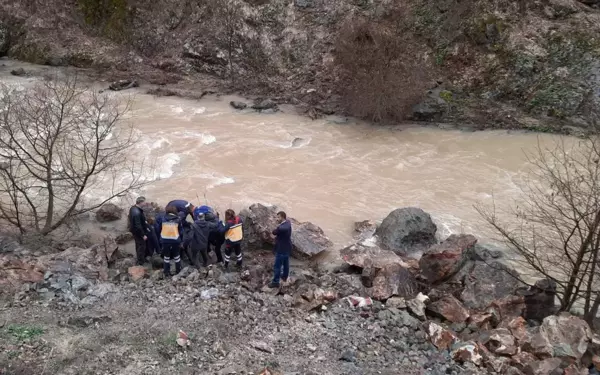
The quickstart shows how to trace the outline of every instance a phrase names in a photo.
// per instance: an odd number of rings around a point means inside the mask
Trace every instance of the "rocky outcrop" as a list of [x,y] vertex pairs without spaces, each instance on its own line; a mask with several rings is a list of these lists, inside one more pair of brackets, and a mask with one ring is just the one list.
[[123,209],[116,205],[111,203],[106,203],[99,208],[96,212],[96,218],[98,222],[108,222],[120,220],[122,217]]
[[425,252],[419,262],[422,273],[429,283],[435,283],[443,281],[449,278],[459,271],[470,257],[469,253],[473,248],[477,241],[475,237],[471,235],[452,235],[441,243],[433,246]]
[[44,278],[44,268],[38,265],[28,263],[12,255],[0,255],[0,293],[19,288],[22,283],[36,283],[41,282]]
[[278,107],[277,103],[270,99],[264,99],[266,100],[261,100],[252,105],[251,108],[260,112],[264,111],[269,110],[277,111]]
[[444,319],[453,323],[461,323],[466,321],[469,317],[469,313],[460,302],[455,297],[451,295],[447,295],[440,299],[427,305],[427,312],[434,316],[440,317]]
[[[240,214],[244,220],[244,247],[251,249],[260,249],[274,245],[275,239],[271,232],[278,226],[276,219],[277,208],[273,206],[267,206],[260,204],[253,204],[247,209],[243,210]],[[292,224],[292,256],[301,259],[306,259],[331,249],[334,245],[325,234],[321,228],[309,222],[300,222],[292,218],[289,218]]]
[[398,264],[408,269],[408,264],[399,256],[395,253],[391,251],[382,249],[371,241],[366,240],[349,246],[341,250],[340,254],[343,260],[350,265],[362,268],[367,268],[372,267],[377,269],[381,269],[387,265]]
[[58,273],[80,275],[91,280],[100,280],[105,281],[109,280],[108,269],[109,264],[117,260],[119,256],[118,247],[113,238],[107,237],[103,243],[95,245],[88,249],[73,247],[59,253],[43,256],[37,259],[37,264],[52,273]]
[[397,253],[410,255],[424,250],[436,242],[435,236],[437,229],[436,225],[432,221],[431,216],[419,208],[410,207],[397,209],[391,212],[383,221],[376,231],[383,248],[397,252]]
[[377,224],[371,220],[363,220],[365,221],[355,222],[354,227],[354,237],[360,240],[363,240],[371,237],[374,235],[377,228]]

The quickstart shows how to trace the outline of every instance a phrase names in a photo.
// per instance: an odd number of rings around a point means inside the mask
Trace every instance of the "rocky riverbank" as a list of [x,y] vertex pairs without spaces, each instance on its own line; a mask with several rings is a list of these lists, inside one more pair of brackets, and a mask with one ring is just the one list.
[[[379,226],[369,221],[357,223],[357,243],[339,251],[344,263],[333,270],[318,262],[319,254],[333,250],[322,230],[312,224],[293,221],[295,256],[306,259],[292,268],[292,282],[279,289],[267,289],[273,257],[268,248],[272,240],[269,231],[276,208],[255,204],[244,210],[246,264],[241,272],[224,272],[217,267],[197,270],[189,266],[171,280],[161,280],[161,270],[134,266],[134,259],[110,236],[89,248],[45,249],[33,251],[5,239],[0,253],[1,302],[0,313],[0,366],[5,374],[114,374],[119,373],[156,374],[168,371],[186,374],[532,374],[540,375],[594,373],[600,341],[583,320],[568,314],[554,315],[554,287],[543,279],[530,289],[519,283],[516,272],[503,263],[501,253],[478,246],[475,236],[454,234],[440,244],[435,242],[436,228],[428,214],[417,208],[395,209]],[[98,221],[118,220],[122,212],[117,206],[106,206],[97,213]],[[148,214],[156,211],[159,205],[148,205]],[[118,242],[128,242],[125,235]]]

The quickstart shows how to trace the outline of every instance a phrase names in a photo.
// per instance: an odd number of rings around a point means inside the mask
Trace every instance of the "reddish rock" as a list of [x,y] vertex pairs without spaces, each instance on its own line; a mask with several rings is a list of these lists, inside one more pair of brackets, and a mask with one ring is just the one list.
[[525,367],[523,372],[528,375],[549,375],[555,370],[560,367],[562,361],[557,358],[549,358],[547,359],[528,363]]
[[461,323],[465,321],[469,318],[469,313],[460,302],[456,298],[449,294],[441,299],[432,303],[427,306],[427,311],[429,311],[432,315],[436,316],[441,317],[453,323]]
[[476,343],[472,342],[461,342],[456,344],[452,347],[451,354],[452,358],[456,361],[462,363],[467,362],[471,362],[478,366],[482,364],[483,358],[479,351],[479,347]]
[[517,344],[515,339],[509,330],[504,328],[497,328],[499,329],[492,330],[489,335],[489,338],[485,344],[488,349],[493,353],[500,355],[506,355],[510,356],[517,353]]
[[416,295],[418,286],[415,278],[412,273],[405,268],[398,264],[388,264],[374,274],[376,275],[372,282],[371,296],[376,299],[383,300],[393,296],[398,296],[406,298],[411,298]]
[[587,375],[589,374],[589,370],[580,368],[578,366],[574,365],[571,365],[564,369],[563,375]]
[[508,329],[518,342],[523,341],[527,335],[527,324],[524,318],[519,316],[515,318],[505,320],[500,323],[499,328],[504,328]]
[[510,364],[515,367],[521,371],[523,371],[528,364],[534,362],[538,360],[533,354],[526,352],[521,352],[511,357],[511,359]]
[[487,368],[497,373],[504,373],[510,366],[510,359],[505,357],[498,357],[493,354],[482,344],[477,342],[479,353],[483,357],[483,362]]
[[427,333],[430,340],[438,349],[442,350],[449,349],[453,343],[458,338],[452,332],[437,324],[432,322],[428,322],[425,327]]
[[469,325],[477,327],[477,329],[482,330],[489,330],[491,327],[492,314],[486,313],[478,313],[476,314],[471,314],[468,321]]
[[524,309],[525,309],[524,298],[521,296],[509,295],[502,298],[493,301],[486,310],[486,312],[491,313],[498,324],[502,321],[511,319],[517,317],[521,316]]
[[146,277],[147,271],[146,273],[146,268],[142,266],[134,266],[128,268],[128,273],[131,280],[132,281],[137,281],[142,279]]
[[0,256],[0,290],[5,291],[9,289],[17,289],[22,283],[37,283],[43,281],[44,277],[44,269],[39,266],[25,262],[13,256]]
[[475,237],[471,235],[452,235],[442,243],[433,246],[425,252],[419,262],[423,274],[430,283],[436,283],[447,279],[456,273],[465,263],[469,257],[468,252],[473,249],[477,241]]
[[552,357],[554,353],[553,348],[549,341],[547,337],[540,332],[540,327],[531,327],[527,329],[525,337],[521,339],[520,344],[521,350],[530,353],[536,357],[540,359],[544,359]]

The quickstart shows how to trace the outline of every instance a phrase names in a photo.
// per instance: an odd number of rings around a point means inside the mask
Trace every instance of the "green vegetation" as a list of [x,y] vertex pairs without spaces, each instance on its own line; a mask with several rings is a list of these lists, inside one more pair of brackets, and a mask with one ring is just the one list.
[[21,341],[31,340],[32,339],[43,334],[44,332],[42,328],[32,326],[20,325],[10,325],[6,330],[9,335],[18,340]]

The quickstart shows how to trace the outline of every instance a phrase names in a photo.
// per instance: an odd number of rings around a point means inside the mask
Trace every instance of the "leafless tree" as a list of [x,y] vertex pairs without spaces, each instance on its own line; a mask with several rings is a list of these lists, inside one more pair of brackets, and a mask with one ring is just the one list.
[[578,141],[562,138],[551,147],[538,146],[536,153],[529,158],[533,168],[523,190],[524,197],[517,207],[511,211],[513,220],[502,221],[494,207],[476,206],[477,210],[516,254],[515,261],[520,263],[523,269],[555,281],[559,289],[560,311],[569,311],[581,303],[586,318],[590,323],[596,315],[600,304],[599,256],[600,244],[600,138],[594,133],[585,139]]
[[241,4],[236,0],[213,0],[215,8],[215,20],[217,20],[219,27],[219,32],[222,36],[225,46],[229,70],[229,74],[231,81],[233,87],[236,83],[236,76],[234,70],[234,53],[239,46],[239,33],[242,26],[242,21]]
[[111,199],[125,195],[147,183],[142,174],[143,164],[134,162],[129,155],[136,140],[132,127],[122,121],[129,108],[129,101],[124,103],[107,94],[101,94],[81,86],[75,76],[64,79],[49,78],[32,87],[21,90],[7,86],[0,87],[0,223],[14,227],[23,235],[32,232],[48,234],[78,215],[95,209]]

